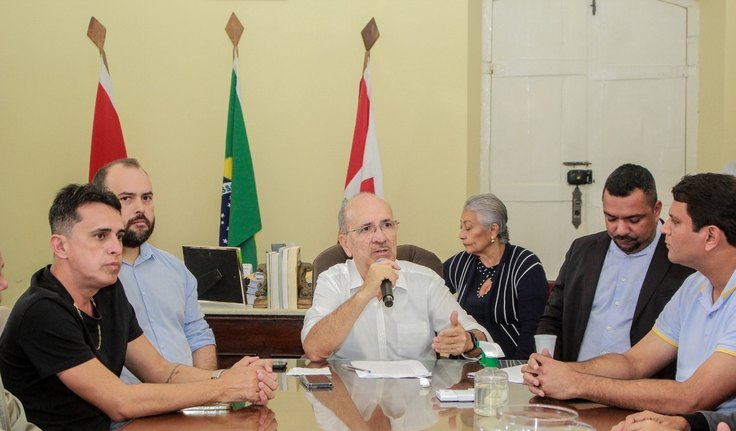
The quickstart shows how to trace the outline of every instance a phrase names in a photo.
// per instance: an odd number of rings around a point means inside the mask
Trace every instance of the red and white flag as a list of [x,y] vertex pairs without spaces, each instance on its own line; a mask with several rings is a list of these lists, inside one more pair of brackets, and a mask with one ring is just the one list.
[[99,168],[114,160],[127,157],[125,145],[121,127],[113,96],[111,80],[104,58],[101,52],[101,68],[96,99],[92,132],[89,172],[89,181],[91,181]]
[[351,152],[345,185],[345,198],[349,199],[361,192],[371,192],[383,198],[382,171],[371,103],[371,84],[370,65],[368,64],[365,69],[360,84],[357,114]]

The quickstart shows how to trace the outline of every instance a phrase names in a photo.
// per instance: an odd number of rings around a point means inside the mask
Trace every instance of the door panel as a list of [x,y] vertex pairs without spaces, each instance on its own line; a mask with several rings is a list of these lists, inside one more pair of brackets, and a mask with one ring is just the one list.
[[[592,15],[589,0],[493,0],[490,4],[490,76],[489,141],[488,184],[481,187],[495,193],[508,205],[513,243],[529,248],[540,256],[549,278],[555,277],[569,245],[574,238],[603,229],[601,195],[606,176],[621,163],[630,162],[646,166],[657,179],[659,196],[667,206],[671,200],[670,189],[692,164],[688,143],[694,146],[695,102],[697,88],[689,78],[698,65],[687,64],[696,57],[687,51],[697,45],[697,26],[692,23],[696,3],[683,0],[597,0],[596,16]],[[581,186],[584,207],[581,226],[576,230],[571,223],[571,195],[574,187],[566,184],[567,161],[590,161],[595,184]]]

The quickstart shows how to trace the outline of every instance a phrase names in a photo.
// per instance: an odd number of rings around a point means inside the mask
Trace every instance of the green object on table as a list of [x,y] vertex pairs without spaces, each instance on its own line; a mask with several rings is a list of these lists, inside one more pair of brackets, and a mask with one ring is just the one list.
[[250,406],[251,404],[250,402],[244,401],[239,401],[241,402],[237,402],[231,403],[231,407],[233,411],[236,411]]

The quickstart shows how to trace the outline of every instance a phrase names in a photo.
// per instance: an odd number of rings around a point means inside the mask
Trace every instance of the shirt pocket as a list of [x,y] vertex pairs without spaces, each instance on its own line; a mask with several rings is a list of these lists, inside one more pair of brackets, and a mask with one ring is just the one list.
[[397,350],[402,356],[409,357],[415,357],[422,354],[428,349],[434,334],[430,329],[428,323],[424,322],[418,323],[405,323],[397,325],[397,337],[398,343]]

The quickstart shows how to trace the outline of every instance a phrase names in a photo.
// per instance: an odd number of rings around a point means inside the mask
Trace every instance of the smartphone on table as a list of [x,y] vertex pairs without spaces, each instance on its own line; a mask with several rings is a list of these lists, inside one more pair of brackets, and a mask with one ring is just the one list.
[[300,380],[306,389],[311,390],[318,390],[333,389],[333,384],[330,375],[300,375]]
[[272,369],[275,371],[284,371],[287,367],[287,360],[285,359],[272,359]]

